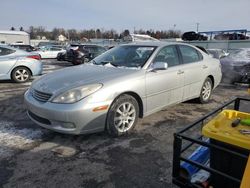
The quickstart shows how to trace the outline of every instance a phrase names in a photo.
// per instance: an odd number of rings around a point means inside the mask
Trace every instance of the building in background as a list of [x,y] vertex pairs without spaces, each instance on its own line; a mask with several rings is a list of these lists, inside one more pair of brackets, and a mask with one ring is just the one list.
[[64,42],[67,41],[67,38],[63,35],[62,34],[58,36],[58,41]]
[[2,31],[4,30],[0,31],[0,43],[3,44],[22,44],[29,45],[30,43],[30,36],[27,32],[21,31]]

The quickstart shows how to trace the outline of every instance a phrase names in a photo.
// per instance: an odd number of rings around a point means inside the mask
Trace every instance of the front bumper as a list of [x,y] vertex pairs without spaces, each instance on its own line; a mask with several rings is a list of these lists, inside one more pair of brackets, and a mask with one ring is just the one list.
[[95,104],[88,103],[87,97],[84,99],[76,103],[72,104],[59,104],[48,102],[40,102],[33,98],[31,94],[28,89],[24,96],[24,101],[27,107],[28,115],[32,121],[41,126],[48,129],[63,133],[72,134],[84,134],[102,131],[104,130],[106,121],[106,116],[108,109],[103,111],[93,112],[93,109],[98,106],[105,105],[110,105],[109,101]]

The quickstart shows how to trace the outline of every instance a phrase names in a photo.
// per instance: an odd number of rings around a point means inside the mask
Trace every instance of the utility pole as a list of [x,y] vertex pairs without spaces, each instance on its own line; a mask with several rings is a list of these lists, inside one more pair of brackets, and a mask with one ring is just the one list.
[[200,23],[196,23],[197,29],[197,34],[199,30],[199,27]]
[[173,25],[173,30],[175,30],[176,24]]
[[70,40],[70,35],[68,31],[67,30],[68,40],[69,42]]

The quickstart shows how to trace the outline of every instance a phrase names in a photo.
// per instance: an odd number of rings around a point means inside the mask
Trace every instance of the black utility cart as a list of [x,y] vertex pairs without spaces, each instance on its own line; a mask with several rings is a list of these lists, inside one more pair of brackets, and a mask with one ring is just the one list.
[[[241,181],[247,161],[250,151],[244,148],[236,147],[232,145],[212,139],[205,138],[202,134],[202,128],[206,123],[210,121],[225,109],[230,109],[238,111],[244,110],[250,112],[250,98],[237,97],[223,105],[189,125],[183,129],[178,132],[174,134],[174,146],[173,161],[172,180],[174,184],[180,187],[187,188],[199,188],[203,187],[224,188],[235,188],[240,187]],[[186,163],[190,164],[196,168],[205,170],[205,171],[211,173],[206,185],[202,184],[191,183],[190,178],[183,173],[182,164]],[[210,149],[209,150],[210,164],[208,165],[190,159],[190,154],[195,151],[196,148],[202,146]]]

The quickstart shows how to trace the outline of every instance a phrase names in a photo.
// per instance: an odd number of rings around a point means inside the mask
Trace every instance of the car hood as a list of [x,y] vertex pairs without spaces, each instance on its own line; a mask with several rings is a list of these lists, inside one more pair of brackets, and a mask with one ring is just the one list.
[[241,59],[233,59],[225,57],[225,58],[220,59],[221,65],[225,67],[230,66],[234,67],[234,66],[238,67],[236,66],[244,66],[250,64],[250,58],[249,60]]
[[248,48],[244,48],[246,49],[240,49],[232,51],[230,55],[224,58],[220,59],[220,61],[223,67],[224,66],[242,66],[249,65],[250,63],[250,49]]
[[120,68],[103,66],[90,64],[81,65],[58,70],[52,73],[43,76],[39,79],[35,80],[31,86],[31,88],[35,89],[42,92],[54,94],[58,92],[63,92],[72,88],[84,85],[100,83],[104,84],[106,82],[116,79],[120,79],[123,77],[128,76],[128,77],[132,74],[136,74],[140,72],[138,69]]

